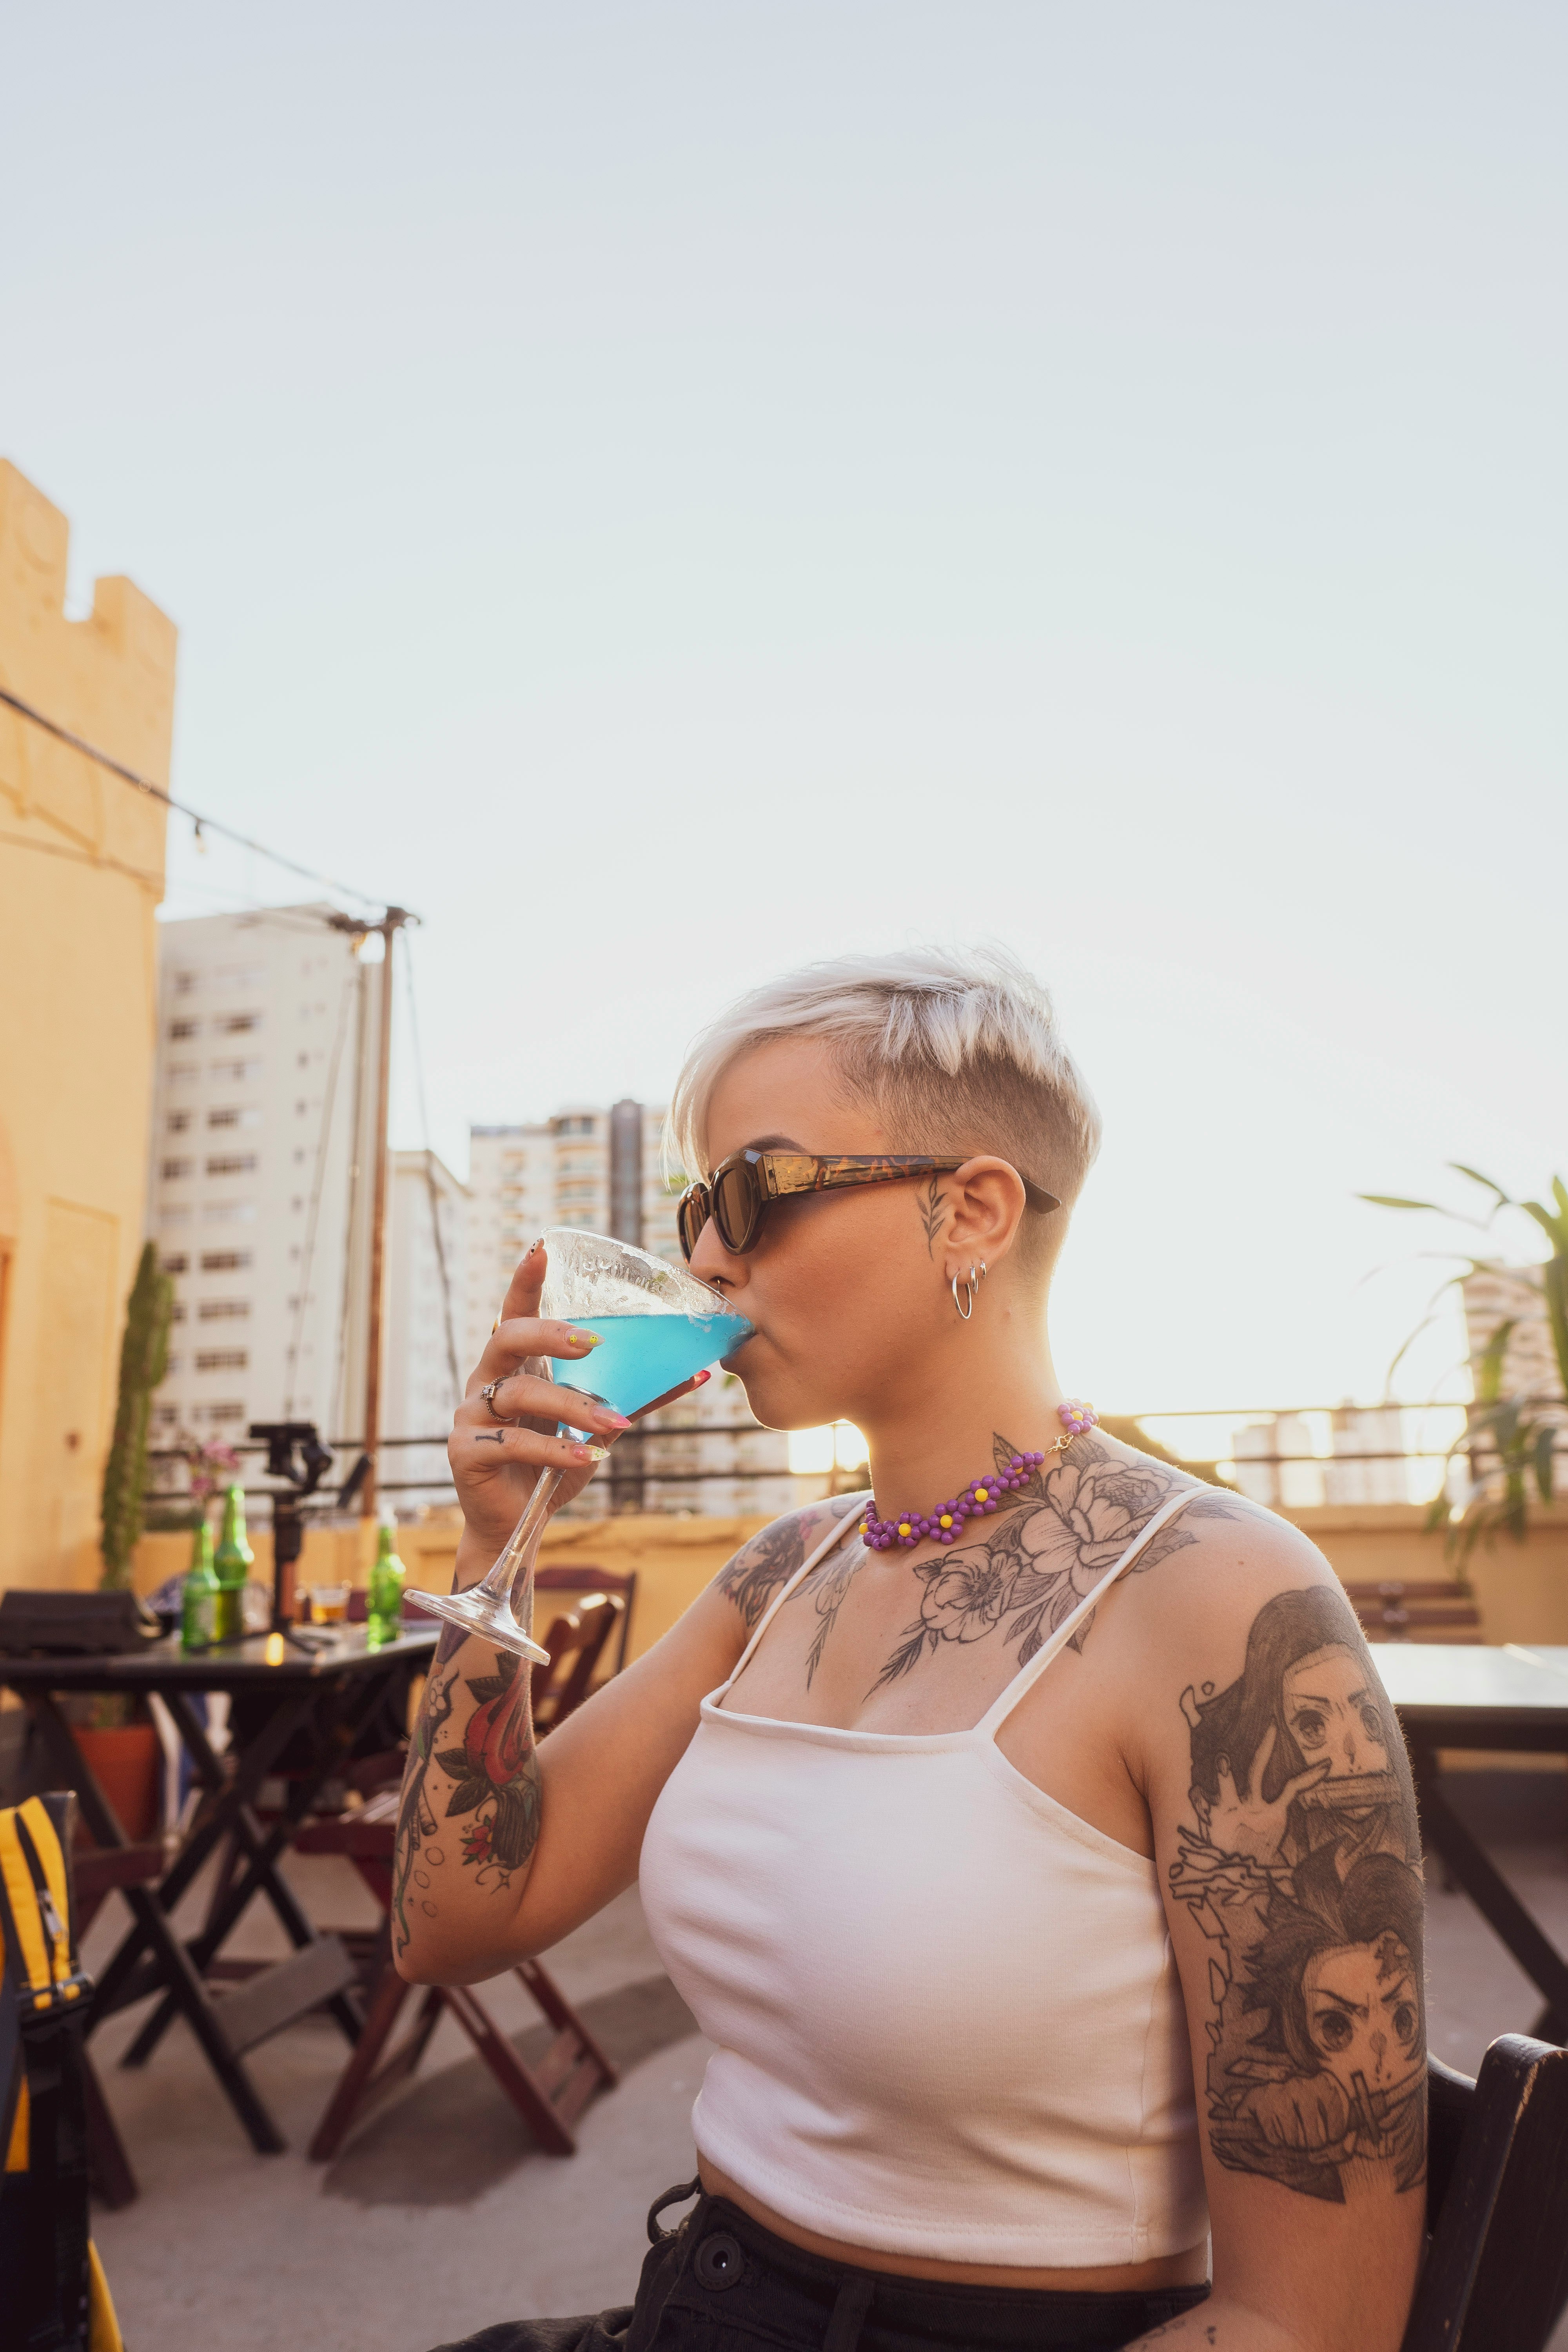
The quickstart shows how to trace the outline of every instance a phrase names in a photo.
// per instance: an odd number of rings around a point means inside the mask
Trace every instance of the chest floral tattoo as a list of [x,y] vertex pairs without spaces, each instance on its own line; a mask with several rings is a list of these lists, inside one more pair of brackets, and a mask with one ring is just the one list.
[[866,1499],[863,1495],[833,1497],[789,1514],[768,1526],[741,1549],[714,1581],[736,1607],[749,1633],[754,1628],[775,1595],[832,1528]]
[[[878,1689],[909,1674],[944,1643],[970,1643],[997,1633],[1024,1666],[1088,1595],[1183,1481],[1153,1461],[1127,1460],[1094,1436],[1084,1435],[1064,1455],[1047,1457],[1022,1486],[1004,1495],[983,1540],[912,1564],[921,1587],[919,1611],[872,1685]],[[1246,1507],[1216,1492],[1202,1496],[1152,1538],[1132,1566],[1141,1573],[1199,1539],[1192,1522],[1237,1516]],[[1019,1450],[999,1433],[994,1439],[994,1460],[1003,1468]],[[1080,1649],[1092,1618],[1072,1634],[1069,1645]]]

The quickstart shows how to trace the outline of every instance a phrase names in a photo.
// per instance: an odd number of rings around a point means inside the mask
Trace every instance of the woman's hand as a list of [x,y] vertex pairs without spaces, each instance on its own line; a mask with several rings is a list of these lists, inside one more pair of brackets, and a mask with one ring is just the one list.
[[[542,1241],[535,1244],[515,1270],[499,1320],[454,1417],[447,1454],[468,1530],[500,1549],[524,1508],[539,1471],[547,1466],[563,1473],[553,1504],[557,1508],[581,1492],[615,1438],[633,1424],[620,1413],[571,1395],[547,1376],[548,1359],[585,1367],[599,1339],[563,1321],[542,1319],[537,1315],[548,1256]],[[704,1371],[642,1408],[637,1419],[701,1385],[710,1376]],[[572,1436],[556,1433],[569,1404]],[[492,1400],[480,1393],[490,1383],[498,1384]]]
[[1285,1836],[1289,1807],[1304,1790],[1320,1783],[1330,1771],[1329,1761],[1321,1760],[1285,1782],[1272,1801],[1262,1796],[1263,1777],[1277,1741],[1277,1727],[1270,1725],[1260,1742],[1250,1774],[1238,1780],[1233,1774],[1229,1757],[1217,1758],[1217,1798],[1207,1809],[1204,1826],[1210,1842],[1223,1852],[1240,1854],[1268,1864],[1278,1859]]

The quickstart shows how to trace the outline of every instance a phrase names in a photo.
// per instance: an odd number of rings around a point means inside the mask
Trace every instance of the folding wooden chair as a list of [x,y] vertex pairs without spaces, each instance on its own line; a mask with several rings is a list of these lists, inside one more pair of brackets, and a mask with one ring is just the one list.
[[615,1660],[609,1673],[617,1675],[626,1664],[626,1653],[637,1588],[637,1571],[615,1572],[586,1562],[574,1567],[551,1566],[535,1570],[535,1595],[569,1593],[587,1597],[601,1595],[616,1596],[623,1605],[617,1616],[618,1633]]
[[[78,1848],[73,1854],[72,1872],[76,1900],[76,1927],[79,1940],[112,1888],[132,1885],[146,1885],[161,1879],[167,1863],[162,1843],[151,1842],[121,1848]],[[111,2210],[118,2210],[137,2200],[139,2187],[89,2055],[84,2051],[82,2059],[89,2177],[92,2193]]]
[[1370,1642],[1473,1643],[1479,1638],[1481,1621],[1473,1589],[1467,1582],[1451,1579],[1422,1581],[1390,1580],[1345,1583],[1344,1590]]
[[1568,2050],[1510,2033],[1491,2043],[1474,2083],[1435,2060],[1429,2061],[1428,2252],[1404,2337],[1402,2352],[1542,2352],[1568,2293]]
[[589,1697],[604,1651],[617,1625],[621,1633],[620,1655],[615,1672],[623,1661],[629,1612],[625,1598],[597,1586],[580,1600],[575,1609],[553,1619],[542,1643],[551,1657],[550,1668],[536,1670],[532,1692],[533,1719],[539,1736],[555,1727]]
[[[308,2152],[316,2161],[330,2161],[366,2111],[416,2069],[444,2010],[450,2011],[543,2149],[564,2156],[575,2152],[573,2126],[595,2091],[618,2080],[614,2066],[541,1962],[525,1959],[513,1971],[556,2032],[538,2066],[526,2065],[470,1987],[426,1987],[412,2024],[391,2053],[384,2054],[412,1988],[392,1965],[390,1916],[373,1940],[344,1935],[351,1948],[360,1944],[366,1966],[367,2014],[364,2030],[342,2074]],[[536,1675],[532,1698],[540,1737],[555,1727],[586,1698],[605,1648],[617,1625],[626,1628],[625,1595],[595,1589],[573,1611],[553,1621],[544,1641],[552,1664]],[[307,1824],[295,1840],[296,1852],[344,1854],[389,1916],[399,1789],[384,1785],[359,1810]],[[402,1757],[386,1757],[360,1767],[361,1779],[389,1765],[401,1775]],[[581,1591],[584,1579],[572,1570],[567,1589]]]

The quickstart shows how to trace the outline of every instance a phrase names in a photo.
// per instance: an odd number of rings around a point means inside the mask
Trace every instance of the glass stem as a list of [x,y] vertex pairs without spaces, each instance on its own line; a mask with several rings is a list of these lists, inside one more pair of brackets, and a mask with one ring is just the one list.
[[531,1633],[531,1582],[535,1558],[551,1504],[564,1474],[556,1468],[542,1469],[527,1504],[508,1541],[483,1581],[483,1590],[498,1601],[507,1603],[524,1633]]

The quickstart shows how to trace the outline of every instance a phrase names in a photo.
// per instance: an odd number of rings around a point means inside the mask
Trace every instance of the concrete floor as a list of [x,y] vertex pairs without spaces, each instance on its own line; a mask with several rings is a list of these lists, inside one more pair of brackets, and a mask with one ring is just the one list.
[[[632,1892],[557,1948],[548,1964],[623,2068],[621,2084],[588,2108],[574,2158],[541,2156],[455,2025],[444,2022],[419,2074],[326,2168],[308,2163],[302,2151],[342,2062],[346,2045],[329,2021],[308,2019],[252,2054],[253,2074],[291,2144],[281,2158],[254,2156],[184,2026],[176,2025],[147,2069],[135,2074],[115,2064],[142,2012],[113,2019],[91,2044],[142,2189],[139,2202],[118,2213],[97,2211],[94,2228],[131,2352],[275,2352],[296,2337],[323,2352],[417,2352],[504,2317],[588,2311],[631,2298],[645,2245],[644,2213],[656,2193],[694,2171],[689,2117],[707,2050],[659,1969]],[[1429,2025],[1435,2053],[1470,2074],[1495,2034],[1531,2028],[1540,1999],[1463,1895],[1444,1892],[1433,1872],[1428,1939]],[[1543,1927],[1568,1950],[1568,1775],[1471,1776],[1464,1805]],[[296,1859],[289,1874],[312,1916],[329,1924],[370,1924],[371,1902],[345,1864]],[[509,2031],[522,2033],[538,2022],[522,1989],[503,1979],[484,1998]],[[258,1910],[229,1948],[262,1956],[287,1948]],[[95,1923],[86,1957],[101,1963],[124,1921],[116,1898]],[[1552,2350],[1568,2352],[1568,2323]]]

